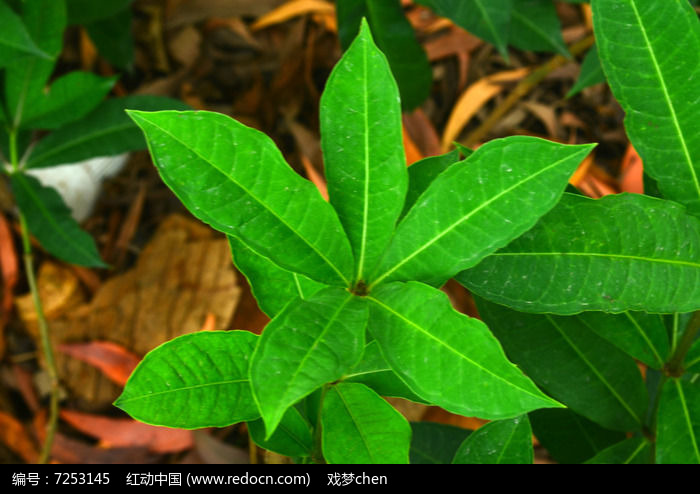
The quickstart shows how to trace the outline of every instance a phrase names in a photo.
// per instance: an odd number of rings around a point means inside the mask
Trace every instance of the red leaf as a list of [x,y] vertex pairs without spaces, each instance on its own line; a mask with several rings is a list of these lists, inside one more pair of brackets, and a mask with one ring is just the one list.
[[141,359],[121,346],[112,342],[102,341],[97,341],[88,343],[79,343],[63,344],[58,347],[60,351],[72,357],[94,366],[103,372],[109,379],[122,386],[124,386],[128,378]]
[[108,446],[113,448],[128,447],[146,447],[151,451],[157,453],[170,453],[179,452],[191,448],[194,444],[191,431],[152,426],[129,419],[118,419],[73,411],[63,410],[61,414],[61,418],[78,430],[100,440],[103,446]]

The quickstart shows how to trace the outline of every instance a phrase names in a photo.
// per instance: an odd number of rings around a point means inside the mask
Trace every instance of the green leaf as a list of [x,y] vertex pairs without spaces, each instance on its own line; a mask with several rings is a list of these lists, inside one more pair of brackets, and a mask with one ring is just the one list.
[[542,446],[546,448],[549,454],[556,462],[564,464],[579,464],[593,457],[604,449],[625,439],[625,433],[606,429],[568,409],[542,409],[530,413],[529,417],[534,434]]
[[[341,44],[345,50],[356,37],[364,16],[371,28],[376,44],[386,56],[401,94],[401,103],[404,110],[409,111],[415,109],[429,96],[432,82],[432,70],[426,54],[421,45],[417,41],[414,29],[405,16],[399,0],[345,0],[336,4]],[[394,104],[393,97],[390,102],[383,98],[374,101],[382,105],[389,103]],[[379,92],[386,88],[375,87]]]
[[87,24],[98,20],[107,18],[115,15],[129,6],[133,0],[103,0],[96,2],[93,0],[67,0],[68,16],[70,24]]
[[459,150],[454,150],[450,152],[439,156],[433,156],[425,158],[411,165],[408,169],[408,189],[405,202],[401,216],[403,217],[413,206],[420,196],[434,180],[437,176],[453,164],[459,162]]
[[532,432],[528,417],[524,415],[513,419],[491,422],[481,427],[471,434],[460,446],[453,459],[452,464],[532,464],[534,460],[534,453],[532,439]]
[[210,112],[128,112],[146,136],[151,154],[163,180],[196,217],[223,233],[240,238],[255,251],[284,268],[328,284],[348,285],[351,278],[353,259],[349,244],[337,216],[330,205],[323,200],[315,186],[292,171],[271,139],[257,130],[247,127],[223,114]]
[[657,314],[652,315],[640,312],[626,312],[618,315],[599,312],[583,312],[578,317],[579,321],[596,333],[610,342],[629,355],[655,369],[661,369],[664,365],[670,352],[670,348],[667,331],[661,316]]
[[446,294],[432,287],[415,282],[387,284],[376,288],[367,298],[370,303],[369,331],[381,346],[382,352],[393,369],[419,397],[454,413],[490,419],[510,418],[538,408],[561,406],[556,402],[546,397],[520,370],[507,360],[500,345],[482,322],[455,311],[452,307]]
[[678,379],[671,378],[664,383],[660,399],[657,418],[656,462],[662,464],[700,464],[700,384]]
[[41,49],[32,38],[20,16],[15,13],[6,3],[0,1],[0,32],[2,32],[2,36],[0,36],[0,67],[4,67],[21,59],[23,60],[30,57],[36,57],[46,59],[51,59],[52,57]]
[[187,429],[227,426],[237,422],[254,420],[260,415],[253,399],[248,378],[249,360],[257,341],[257,335],[246,331],[203,331],[178,337],[159,346],[147,354],[129,378],[123,392],[114,404],[136,419],[148,424]]
[[593,145],[569,146],[531,137],[517,136],[490,141],[465,160],[450,167],[433,181],[400,223],[372,282],[416,280],[431,284],[439,285],[462,270],[476,264],[484,257],[513,240],[532,227],[540,217],[555,205],[580,161],[591,151]]
[[362,358],[359,363],[352,368],[343,378],[343,381],[350,382],[359,382],[369,387],[382,396],[395,397],[406,399],[418,403],[426,403],[409,388],[396,374],[386,360],[381,352],[379,344],[375,341],[371,341],[365,348]]
[[25,128],[42,129],[54,129],[83,117],[97,106],[109,92],[116,81],[116,78],[103,78],[87,72],[75,71],[69,73],[53,82],[48,92],[43,91],[27,94],[25,109],[21,116],[21,120],[15,122]]
[[532,51],[556,52],[568,58],[571,56],[561,34],[562,27],[554,3],[550,0],[514,0],[512,4],[510,31],[508,35],[510,44],[523,50]]
[[41,168],[60,164],[73,163],[99,156],[115,155],[130,151],[145,149],[146,145],[143,134],[125,113],[124,109],[136,109],[148,111],[167,109],[188,109],[187,105],[177,100],[158,96],[144,95],[133,95],[129,97],[109,99],[105,101],[83,119],[64,126],[40,140],[28,158],[27,164],[28,168]]
[[22,3],[22,20],[32,38],[43,51],[48,54],[50,58],[30,57],[19,60],[6,68],[4,90],[9,119],[16,128],[22,119],[23,112],[26,106],[26,99],[28,94],[41,94],[54,68],[55,60],[61,52],[63,43],[63,34],[66,24],[66,8],[63,0],[35,0]]
[[72,218],[71,213],[59,194],[52,188],[43,186],[36,178],[20,173],[15,173],[10,176],[12,190],[18,207],[25,217],[29,230],[37,239],[44,249],[56,257],[69,263],[85,266],[96,267],[107,267],[100,257],[93,239],[88,233],[81,229],[76,221]]
[[588,51],[581,64],[579,76],[576,82],[566,95],[566,98],[570,98],[579,92],[586,88],[605,81],[605,76],[599,59],[597,47],[594,44]]
[[487,299],[524,311],[569,314],[593,310],[612,312],[639,310],[662,313],[685,312],[700,309],[700,220],[685,213],[685,208],[674,203],[636,194],[611,195],[597,200],[565,193],[559,204],[532,229],[473,268],[458,275],[457,280],[470,290]]
[[389,404],[366,386],[356,383],[339,383],[328,390],[324,398],[321,418],[322,428],[322,446],[325,459],[329,464],[408,464],[411,436],[411,428],[407,420]]
[[250,375],[255,398],[265,423],[268,437],[273,433],[288,407],[323,385],[339,379],[357,363],[362,356],[368,311],[364,300],[354,296],[345,289],[338,287],[328,287],[303,300],[292,301],[266,326],[252,359]]
[[299,411],[295,407],[290,407],[284,415],[278,427],[268,440],[265,439],[265,428],[263,420],[259,419],[248,423],[248,427],[251,437],[256,444],[262,448],[283,455],[291,457],[306,457],[310,455],[313,447],[313,439],[309,423],[304,419]]
[[594,26],[600,58],[611,89],[626,113],[625,126],[631,141],[644,163],[645,170],[657,181],[663,196],[686,205],[690,213],[700,216],[700,121],[697,117],[697,107],[700,102],[700,79],[692,76],[700,65],[700,22],[695,11],[686,1],[626,0],[598,0],[592,3]]
[[643,380],[635,361],[589,329],[579,316],[565,317],[519,313],[477,298],[479,313],[504,347],[508,357],[549,394],[576,412],[609,429],[625,431],[641,429],[648,399]]
[[450,464],[457,450],[462,443],[473,431],[454,426],[431,422],[411,422],[412,434],[411,446],[409,452],[411,464]]
[[689,372],[693,372],[697,373],[700,372],[700,340],[696,340],[691,347],[686,355],[684,363],[684,369]]
[[127,8],[110,17],[89,23],[85,27],[98,50],[99,54],[109,61],[111,64],[120,69],[131,69],[133,63],[134,51],[134,45],[132,33],[132,13],[130,8]]
[[[469,32],[495,45],[503,57],[508,61],[507,45],[511,22],[512,0],[416,0],[417,3],[430,7],[438,14],[448,18]],[[515,4],[522,0],[515,0]]]
[[634,437],[625,440],[606,449],[595,456],[586,462],[588,464],[647,464],[651,463],[651,445],[648,440],[642,437]]
[[303,275],[283,269],[265,257],[258,254],[242,241],[234,237],[228,236],[229,243],[233,257],[233,261],[238,269],[245,276],[249,283],[253,294],[261,310],[271,318],[280,312],[288,302],[299,298],[304,300],[326,286],[312,280]]
[[364,21],[359,35],[332,71],[321,99],[320,118],[321,138],[330,202],[336,210],[350,241],[356,260],[355,280],[365,280],[367,270],[373,267],[389,242],[405,199],[408,177],[402,139],[401,113],[397,89],[385,58],[374,44],[367,25]]

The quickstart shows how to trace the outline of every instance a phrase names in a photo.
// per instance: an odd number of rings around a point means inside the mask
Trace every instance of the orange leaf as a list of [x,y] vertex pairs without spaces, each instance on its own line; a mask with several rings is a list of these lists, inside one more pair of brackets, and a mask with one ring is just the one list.
[[476,113],[482,108],[485,103],[498,94],[504,89],[503,83],[515,81],[524,77],[530,72],[530,68],[521,68],[515,70],[505,71],[490,75],[483,78],[468,87],[460,97],[455,105],[446,125],[442,140],[442,148],[443,152],[447,151],[452,143],[459,135],[462,130]]
[[0,357],[4,352],[4,341],[3,330],[5,325],[9,319],[13,304],[13,291],[18,279],[18,259],[9,225],[4,215],[0,214],[0,268],[2,275],[2,299],[0,309]]
[[124,386],[128,378],[141,359],[121,346],[112,342],[102,341],[94,341],[96,342],[63,344],[58,347],[60,351],[72,357],[92,365],[100,370],[111,380],[119,385]]
[[62,419],[78,430],[101,441],[102,445],[106,447],[147,447],[150,451],[158,453],[170,453],[179,452],[191,448],[194,444],[191,431],[186,430],[152,426],[130,419],[117,419],[96,415],[66,410],[61,410]]
[[284,4],[259,18],[251,27],[253,31],[262,29],[273,25],[278,24],[299,16],[312,13],[316,14],[320,13],[322,14],[335,13],[335,9],[334,5],[322,0],[294,0]]
[[13,417],[3,412],[0,412],[0,440],[11,449],[27,463],[32,463],[36,461],[38,454],[35,445],[30,439],[23,425]]
[[302,163],[308,178],[318,189],[323,198],[324,198],[327,202],[329,198],[326,183],[324,179],[316,170],[311,163],[307,157],[300,153]]
[[405,127],[402,127],[403,141],[407,165],[410,165],[424,158],[423,154],[421,152],[416,144],[412,139]]
[[629,144],[621,164],[621,182],[620,184],[622,191],[641,194],[644,193],[643,172],[643,162],[631,144]]

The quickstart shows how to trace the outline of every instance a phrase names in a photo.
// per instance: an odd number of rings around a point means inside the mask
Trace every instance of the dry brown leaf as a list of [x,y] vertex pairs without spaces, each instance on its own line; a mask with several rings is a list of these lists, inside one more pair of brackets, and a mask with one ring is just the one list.
[[320,193],[323,198],[328,202],[329,198],[327,187],[325,180],[316,170],[309,160],[302,153],[300,157],[308,179],[316,186]]
[[[41,264],[38,275],[38,286],[44,312],[48,319],[57,319],[78,307],[84,302],[84,295],[80,286],[79,279],[69,267],[48,261]],[[15,303],[20,317],[29,331],[38,338],[37,318],[31,293],[15,298]]]
[[466,417],[448,412],[443,409],[436,407],[429,407],[424,415],[423,419],[424,421],[435,422],[459,427],[472,430],[476,430],[489,421],[472,417]]
[[61,418],[75,428],[83,433],[100,440],[100,446],[107,448],[134,447],[146,447],[150,451],[156,453],[174,453],[183,451],[192,447],[194,443],[192,432],[188,430],[152,426],[130,419],[118,419],[67,410],[62,410],[60,414]]
[[291,0],[259,18],[251,27],[252,31],[260,30],[273,25],[285,22],[296,17],[308,14],[335,14],[335,6],[332,4],[323,0]]
[[141,464],[155,463],[161,458],[144,447],[112,448],[107,449],[95,446],[91,446],[81,441],[70,438],[58,432],[55,437],[51,453],[52,463],[57,462],[67,464]]
[[249,463],[249,455],[246,450],[232,446],[214,437],[210,434],[202,430],[194,431],[195,450],[200,459],[206,464],[245,464]]
[[487,76],[479,80],[468,87],[458,100],[453,109],[445,128],[441,144],[443,152],[447,151],[453,142],[459,135],[462,130],[483,105],[504,89],[503,83],[516,81],[524,77],[530,72],[530,68],[521,68],[515,70],[505,71]]
[[[239,297],[240,289],[237,284],[227,241],[204,225],[176,214],[165,219],[151,240],[143,249],[134,267],[125,273],[108,279],[99,289],[92,301],[50,321],[52,337],[56,347],[63,343],[107,341],[117,344],[140,356],[162,343],[180,335],[200,330],[209,313],[215,315],[218,329],[228,329]],[[121,390],[91,365],[58,353],[59,374],[72,394],[83,401],[86,408],[109,406]]]
[[200,55],[200,48],[202,37],[199,30],[188,24],[169,40],[168,45],[170,53],[175,60],[184,66],[188,67],[194,64]]
[[580,187],[581,183],[585,180],[590,168],[594,161],[595,151],[586,156],[586,157],[581,163],[574,174],[570,177],[569,183],[576,187]]
[[21,458],[28,463],[32,463],[36,461],[38,454],[36,446],[30,439],[24,426],[13,417],[3,412],[0,412],[0,441],[2,442],[13,451]]
[[402,119],[403,127],[413,141],[417,146],[423,156],[432,156],[439,155],[441,151],[440,144],[440,140],[433,124],[422,109],[419,108],[410,113],[402,113]]
[[417,145],[412,139],[404,126],[402,129],[403,143],[407,167],[418,161],[425,157],[419,149]]
[[522,103],[523,106],[539,120],[545,127],[550,138],[555,140],[563,137],[563,132],[553,107],[552,106],[532,101],[527,101]]

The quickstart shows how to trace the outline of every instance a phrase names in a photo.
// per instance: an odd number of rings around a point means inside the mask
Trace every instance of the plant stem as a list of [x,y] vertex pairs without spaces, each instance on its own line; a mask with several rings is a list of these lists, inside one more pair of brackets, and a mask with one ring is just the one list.
[[320,464],[325,464],[326,462],[323,456],[322,447],[322,430],[321,419],[323,404],[329,385],[327,384],[322,387],[321,397],[319,401],[318,411],[314,431],[314,445],[311,457],[313,463]]
[[667,375],[677,377],[683,374],[683,362],[687,353],[694,342],[697,335],[700,330],[700,311],[695,311],[688,323],[686,328],[671,358],[668,362],[665,369]]
[[[50,381],[50,408],[46,434],[38,462],[43,464],[48,462],[58,422],[59,408],[59,385],[58,372],[55,360],[53,347],[50,337],[50,332],[41,301],[35,275],[30,236],[25,217],[20,209],[19,216],[23,249],[23,257],[26,274],[37,318],[42,349]],[[17,146],[17,134],[16,129],[10,129],[9,136],[9,153],[13,173],[18,172]]]

